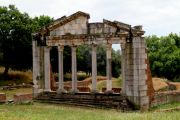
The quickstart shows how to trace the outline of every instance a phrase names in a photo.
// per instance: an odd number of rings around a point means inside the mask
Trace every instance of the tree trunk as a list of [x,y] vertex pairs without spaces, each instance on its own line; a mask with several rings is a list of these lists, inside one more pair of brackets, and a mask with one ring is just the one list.
[[4,79],[7,79],[9,69],[9,65],[5,66],[5,69],[3,75]]

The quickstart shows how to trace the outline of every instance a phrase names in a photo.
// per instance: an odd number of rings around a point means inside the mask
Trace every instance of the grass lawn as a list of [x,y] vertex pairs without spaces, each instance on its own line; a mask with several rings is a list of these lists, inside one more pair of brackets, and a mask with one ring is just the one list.
[[178,111],[164,112],[155,112],[155,111],[140,113],[142,112],[130,112],[124,113],[114,110],[107,110],[97,109],[78,107],[74,107],[59,105],[53,105],[47,104],[35,103],[31,105],[0,105],[0,120],[179,120],[180,116],[180,112]]

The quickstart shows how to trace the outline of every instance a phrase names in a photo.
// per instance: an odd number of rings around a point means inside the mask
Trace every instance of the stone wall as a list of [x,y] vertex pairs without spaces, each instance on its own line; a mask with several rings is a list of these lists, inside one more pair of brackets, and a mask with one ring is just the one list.
[[110,33],[116,33],[117,29],[117,28],[107,24],[103,23],[89,23],[89,33],[91,34],[95,34]]
[[87,27],[88,19],[86,17],[80,16],[76,19],[71,21],[66,24],[61,26],[50,32],[50,36],[55,36],[69,34],[69,33],[72,34],[87,34]]
[[111,26],[107,24],[104,24],[104,33],[115,33],[117,29],[116,27]]
[[28,101],[27,102],[31,101],[33,97],[32,98],[32,94],[27,93],[29,94],[21,93],[23,94],[19,93],[17,94],[15,94],[14,97],[13,101],[16,103],[20,103],[24,102]]
[[180,91],[164,91],[166,92],[161,92],[155,93],[154,99],[151,103],[151,107],[156,106],[162,104],[164,104],[174,102],[180,102]]

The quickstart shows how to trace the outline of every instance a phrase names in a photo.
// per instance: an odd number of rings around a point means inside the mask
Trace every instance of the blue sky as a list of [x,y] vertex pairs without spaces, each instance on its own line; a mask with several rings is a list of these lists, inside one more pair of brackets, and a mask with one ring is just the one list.
[[89,13],[91,18],[90,17],[90,22],[101,22],[103,18],[111,20],[115,20],[119,21],[133,25],[143,25],[143,29],[146,31],[145,36],[150,35],[156,35],[160,36],[163,35],[167,35],[171,32],[178,33],[179,35],[180,31],[180,0],[0,0],[0,5],[3,6],[7,6],[10,4],[14,4],[19,10],[23,12],[27,12],[31,17],[42,15],[47,15],[55,18],[55,19],[60,17],[64,15],[69,15],[77,11],[83,11]]

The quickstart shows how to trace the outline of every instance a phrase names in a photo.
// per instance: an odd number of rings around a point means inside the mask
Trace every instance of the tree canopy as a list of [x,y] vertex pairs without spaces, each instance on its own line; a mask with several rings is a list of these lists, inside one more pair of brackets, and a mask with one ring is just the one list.
[[152,36],[146,37],[146,39],[149,51],[149,57],[151,69],[152,75],[155,76],[164,77],[170,80],[176,81],[180,81],[180,36],[172,33],[167,36],[162,37]]
[[28,69],[32,67],[32,48],[31,44],[32,39],[31,36],[32,32],[37,30],[44,25],[52,21],[52,18],[51,18],[47,16],[43,16],[32,18],[31,19],[27,13],[21,13],[14,5],[10,5],[7,7],[0,7],[0,51],[2,54],[3,64],[5,67],[4,75],[7,75],[9,68],[21,70],[26,69]]

